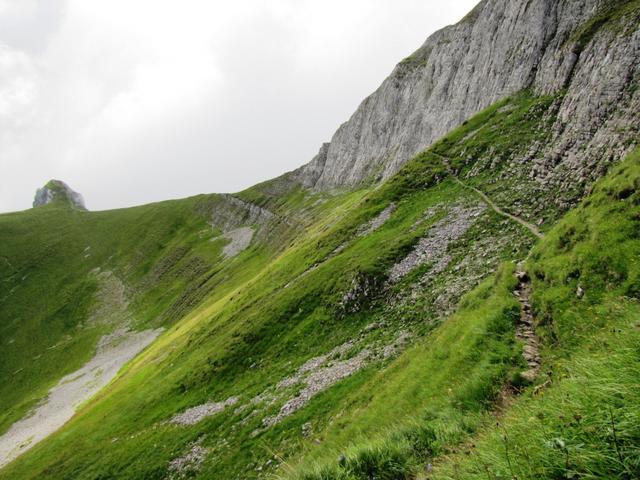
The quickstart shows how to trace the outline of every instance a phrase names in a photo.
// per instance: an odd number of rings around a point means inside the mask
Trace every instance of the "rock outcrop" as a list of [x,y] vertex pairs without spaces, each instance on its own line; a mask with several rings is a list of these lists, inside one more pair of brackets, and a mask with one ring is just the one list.
[[467,119],[500,99],[526,89],[542,94],[565,92],[559,107],[553,142],[530,155],[531,175],[543,181],[561,184],[570,176],[596,177],[603,173],[603,164],[618,159],[629,151],[638,134],[637,113],[640,109],[640,25],[637,7],[629,8],[632,2],[623,0],[484,0],[459,23],[436,32],[412,55],[399,64],[376,92],[367,98],[311,162],[292,174],[298,181],[309,188],[324,190],[353,187],[367,181],[388,179],[408,160]]
[[275,214],[268,210],[259,206],[243,200],[233,195],[224,194],[220,196],[220,202],[212,209],[211,216],[211,224],[220,228],[225,232],[231,231],[247,225],[256,225],[263,226],[274,220]]
[[65,202],[77,209],[86,210],[85,204],[82,195],[70,188],[65,182],[58,180],[51,180],[43,187],[37,190],[32,207],[36,207],[59,202]]

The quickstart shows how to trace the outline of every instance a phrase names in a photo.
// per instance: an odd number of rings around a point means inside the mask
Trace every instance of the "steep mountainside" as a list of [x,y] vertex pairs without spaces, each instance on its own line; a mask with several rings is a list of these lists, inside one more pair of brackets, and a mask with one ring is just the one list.
[[[61,182],[51,181],[35,195],[41,199],[43,190],[52,191],[51,200],[29,211],[0,216],[0,276],[2,280],[0,295],[0,330],[3,339],[0,351],[0,434],[28,412],[60,378],[77,370],[94,355],[95,348],[107,339],[126,340],[126,332],[159,330],[173,324],[206,297],[215,298],[247,279],[243,269],[258,268],[302,228],[304,210],[289,214],[286,206],[260,207],[238,197],[210,195],[111,212],[88,212],[79,208],[71,189]],[[0,440],[0,455],[6,452]],[[306,215],[314,215],[311,207]],[[65,190],[56,191],[61,184]]]
[[66,195],[29,211],[0,215],[0,479],[179,479],[186,478],[326,480],[502,478],[640,478],[639,391],[640,153],[638,149],[640,1],[484,0],[459,24],[436,33],[413,55],[404,61],[308,166],[234,195],[208,195],[109,212],[87,212]]
[[510,159],[511,167],[506,173],[517,179],[530,178],[533,189],[544,191],[561,186],[570,190],[556,200],[559,204],[574,203],[583,193],[583,188],[604,172],[609,162],[624,155],[638,139],[637,113],[640,109],[640,33],[637,1],[617,0],[484,0],[459,23],[435,33],[414,54],[402,61],[378,90],[364,101],[349,121],[340,127],[329,144],[324,144],[315,160],[295,173],[304,185],[320,189],[357,186],[366,181],[387,179],[412,157],[474,114],[503,98],[525,89],[540,95],[564,93],[556,105],[549,138]]

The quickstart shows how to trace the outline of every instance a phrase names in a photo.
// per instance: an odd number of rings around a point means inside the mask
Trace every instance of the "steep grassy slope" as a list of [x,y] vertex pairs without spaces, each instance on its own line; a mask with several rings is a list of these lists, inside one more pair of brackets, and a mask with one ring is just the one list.
[[[46,394],[47,390],[65,375],[76,370],[92,356],[99,338],[124,324],[136,329],[167,327],[186,314],[206,296],[214,299],[250,278],[277,250],[276,243],[283,242],[296,231],[303,220],[291,215],[286,225],[276,215],[264,225],[252,225],[249,217],[244,223],[258,232],[250,249],[231,259],[225,258],[224,249],[230,242],[211,219],[213,213],[228,212],[228,198],[211,195],[109,212],[88,212],[75,209],[63,201],[28,211],[0,216],[0,243],[2,247],[0,259],[0,331],[2,342],[0,353],[0,434],[21,417]],[[316,200],[302,198],[294,192],[289,192],[281,198],[293,202],[298,208],[307,206]],[[268,235],[272,242],[263,239]]]
[[[474,165],[458,165],[453,150],[471,139],[477,146],[499,126],[512,140],[499,144],[510,151],[528,147],[552,102],[525,94],[497,104],[463,126],[455,135],[421,155],[383,187],[321,200],[291,190],[283,200],[276,182],[244,192],[238,198],[307,219],[306,233],[296,236],[284,252],[253,250],[212,278],[226,279],[207,294],[203,302],[173,326],[151,347],[127,367],[118,380],[80,411],[62,430],[0,472],[7,478],[156,478],[194,474],[224,478],[250,478],[267,476],[286,458],[292,460],[300,453],[319,459],[331,457],[333,449],[346,447],[354,434],[379,437],[389,429],[416,421],[412,410],[421,404],[439,418],[458,418],[470,426],[453,428],[452,439],[478,426],[508,378],[524,367],[513,334],[513,320],[518,305],[508,294],[513,282],[507,265],[497,279],[484,282],[457,315],[446,323],[452,330],[434,334],[443,340],[435,358],[428,347],[431,333],[461,299],[504,261],[524,257],[535,239],[528,230],[488,208],[476,193],[447,178],[451,167],[469,169]],[[175,415],[207,401],[234,405],[189,426],[166,423]],[[149,319],[167,309],[158,303],[167,285],[152,288],[136,304],[153,312]],[[453,378],[465,386],[445,399],[440,395]],[[192,229],[193,252],[212,243],[199,241],[200,226]],[[458,357],[454,341],[469,347],[466,356]],[[434,377],[433,366],[451,360]],[[440,249],[434,258],[419,249]],[[393,359],[412,343],[417,344],[397,360]],[[128,220],[129,228],[140,229],[140,222]],[[470,416],[458,413],[460,401]],[[143,270],[139,277],[141,282],[150,274]],[[381,380],[390,387],[380,392]],[[469,323],[476,334],[468,336]]]
[[[565,30],[561,14],[542,22],[560,42],[520,60],[537,64],[526,78],[567,73],[562,85],[543,81],[545,97],[526,90],[477,114],[410,161],[384,184],[338,183],[359,185],[358,190],[320,194],[298,186],[302,169],[234,195],[210,195],[109,212],[88,212],[69,207],[67,196],[41,209],[0,216],[0,436],[37,405],[60,379],[87,363],[109,333],[163,328],[164,333],[57,432],[0,471],[0,479],[204,478],[375,479],[443,478],[639,478],[638,245],[640,153],[633,154],[598,185],[580,207],[568,213],[608,164],[636,143],[637,126],[629,118],[637,105],[637,81],[633,67],[640,3],[636,0],[591,4],[591,19],[577,29]],[[474,58],[458,68],[447,53],[434,71],[444,90],[484,105],[486,91],[452,80],[470,65],[469,77],[500,80],[500,65],[474,69]],[[414,87],[405,80],[431,66],[426,49],[402,63],[387,93],[419,111],[414,124],[426,119],[420,103],[433,85]],[[415,141],[393,101],[382,108],[383,122],[374,121],[370,144],[382,139],[386,149],[399,138]],[[573,2],[523,2],[520,22],[543,10],[566,11]],[[517,3],[494,4],[496,15],[516,32]],[[528,341],[521,328],[531,300],[539,339]],[[532,278],[523,300],[523,276],[514,275],[523,263]],[[541,346],[542,366],[531,369],[532,346]],[[526,37],[505,56],[511,63],[518,48],[537,44]],[[357,129],[346,135],[347,144],[363,138]],[[312,161],[309,185],[315,185],[318,165]],[[455,42],[443,37],[442,51],[448,53]],[[489,30],[460,36],[482,40]],[[473,23],[482,12],[478,9],[460,25]],[[365,171],[373,183],[383,171]],[[502,29],[491,19],[486,28]],[[317,156],[323,169],[328,156]],[[528,23],[536,33],[541,22]]]
[[[0,431],[4,430],[45,394],[49,387],[65,374],[73,371],[90,358],[98,337],[110,330],[110,322],[89,321],[100,300],[100,279],[96,268],[112,272],[128,284],[128,290],[146,290],[143,285],[152,283],[163,288],[163,294],[132,295],[134,302],[131,306],[140,327],[168,323],[157,314],[169,306],[182,286],[182,280],[203,272],[191,272],[161,281],[148,272],[162,259],[169,265],[172,254],[179,248],[192,249],[198,242],[198,233],[207,227],[205,218],[192,214],[197,199],[113,212],[90,213],[73,209],[64,202],[19,213],[0,216],[0,233],[2,248],[2,261],[0,265],[2,281],[0,312],[3,347],[0,352]],[[183,263],[198,259],[202,265],[212,262],[220,252],[220,245],[212,245],[208,252],[204,249],[190,253]]]
[[455,455],[444,459],[430,478],[493,478],[507,477],[528,478],[638,478],[640,474],[640,355],[640,309],[638,289],[640,270],[640,151],[636,151],[595,187],[593,193],[552,230],[546,240],[534,248],[527,267],[533,274],[534,295],[539,331],[545,341],[545,364],[544,389],[528,393],[513,404],[500,423],[479,435],[468,455]]
[[[457,478],[459,470],[500,479],[507,468],[549,473],[553,457],[526,455],[501,457],[505,444],[492,429],[497,407],[513,425],[512,437],[525,439],[522,414],[532,408],[551,409],[545,402],[572,386],[555,373],[547,394],[529,398],[534,388],[519,374],[528,368],[515,333],[520,305],[511,292],[516,286],[514,261],[524,260],[538,240],[527,227],[491,206],[472,187],[479,188],[510,209],[523,190],[502,173],[512,157],[545,140],[558,97],[535,97],[526,92],[488,108],[418,156],[383,186],[328,197],[294,188],[282,177],[234,196],[207,196],[118,211],[91,213],[55,206],[0,217],[4,253],[2,318],[10,348],[0,350],[9,366],[1,374],[15,389],[6,386],[4,428],[23,415],[63,374],[74,370],[91,356],[97,339],[118,322],[91,321],[110,315],[101,272],[111,272],[126,288],[126,312],[135,328],[166,327],[166,332],[59,431],[0,471],[0,478],[263,478],[273,475],[305,479],[414,478],[430,464],[428,477]],[[544,372],[596,363],[603,342],[613,324],[595,322],[614,307],[631,319],[635,303],[617,297],[635,294],[637,154],[625,163],[623,174],[613,174],[576,213],[552,227],[562,211],[552,205],[539,213],[548,234],[526,264],[534,276],[534,299],[544,343]],[[250,227],[256,230],[252,246],[232,259],[224,256],[232,232]],[[566,438],[554,433],[564,466],[552,465],[559,476],[568,472]],[[624,430],[631,440],[613,442],[625,465],[635,432]],[[595,456],[605,438],[594,435],[584,457]],[[32,358],[69,338],[69,344],[51,349],[45,365]],[[599,472],[623,472],[613,463],[602,462]],[[601,399],[594,393],[592,409],[603,407]],[[521,397],[511,401],[509,392],[525,389]],[[576,300],[577,281],[585,294]],[[456,457],[458,451],[471,451],[471,456]]]
[[[366,411],[339,421],[328,447],[310,448],[300,465],[293,465],[285,478],[323,479],[410,478],[452,479],[465,478],[637,478],[640,474],[639,383],[640,308],[637,288],[640,263],[640,154],[638,150],[595,187],[594,191],[577,209],[566,216],[532,252],[526,266],[534,276],[534,294],[538,331],[543,339],[543,374],[535,387],[525,387],[516,377],[510,381],[514,392],[494,405],[495,415],[478,411],[478,407],[496,395],[483,397],[474,387],[499,389],[506,375],[489,376],[509,357],[497,357],[507,346],[502,337],[513,325],[509,307],[515,301],[503,271],[495,283],[482,285],[461,303],[459,312],[433,333],[422,348],[407,351],[395,367],[407,372],[380,379],[359,394],[368,399]],[[410,411],[411,423],[395,425],[376,438],[371,439],[371,426],[376,424],[398,405]]]

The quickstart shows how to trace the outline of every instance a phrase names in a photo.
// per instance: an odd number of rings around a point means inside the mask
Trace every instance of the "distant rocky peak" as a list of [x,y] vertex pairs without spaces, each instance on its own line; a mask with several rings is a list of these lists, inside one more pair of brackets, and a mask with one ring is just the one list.
[[53,203],[65,202],[77,209],[86,210],[86,209],[82,195],[70,188],[65,182],[58,180],[50,180],[46,185],[38,189],[34,198],[33,207],[41,206]]

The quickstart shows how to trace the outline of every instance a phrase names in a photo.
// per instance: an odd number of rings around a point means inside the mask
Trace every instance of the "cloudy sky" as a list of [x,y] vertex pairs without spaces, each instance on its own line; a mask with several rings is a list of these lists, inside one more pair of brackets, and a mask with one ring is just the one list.
[[0,212],[29,208],[36,188],[51,178],[61,178],[84,195],[89,209],[108,209],[207,192],[234,192],[292,169],[310,160],[366,95],[375,90],[397,62],[417,48],[432,31],[459,20],[478,0],[245,0],[236,2],[215,0],[0,0]]

